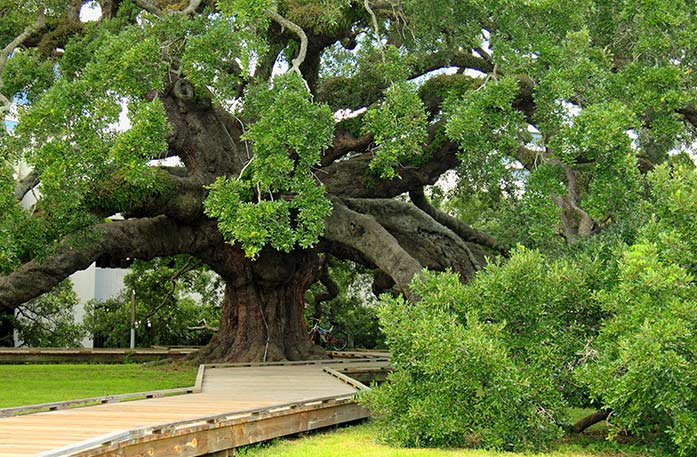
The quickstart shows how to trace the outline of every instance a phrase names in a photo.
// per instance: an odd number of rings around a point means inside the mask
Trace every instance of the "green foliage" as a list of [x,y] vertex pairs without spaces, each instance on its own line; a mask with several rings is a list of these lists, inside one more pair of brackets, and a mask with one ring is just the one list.
[[[370,285],[373,279],[372,274],[359,266],[347,261],[336,261],[332,259],[329,268],[329,275],[338,287],[338,296],[332,299],[321,303],[321,324],[324,328],[335,322],[337,328],[345,333],[353,347],[369,349],[384,348],[384,336],[380,330],[377,315],[376,298],[370,291]],[[305,304],[314,304],[316,297],[324,292],[325,287],[318,282],[311,286],[305,297]],[[310,319],[315,313],[314,307],[306,306],[305,311],[306,323],[310,329],[314,324]]]
[[612,317],[606,321],[594,346],[594,361],[581,374],[581,378],[588,386],[594,398],[604,407],[613,408],[614,433],[626,430],[644,437],[656,434],[667,447],[679,455],[694,455],[697,450],[697,362],[697,300],[693,256],[695,207],[691,199],[697,174],[693,169],[678,168],[672,175],[664,165],[651,174],[654,219],[643,229],[637,242],[626,250],[620,261],[620,276],[616,286],[597,294],[602,306]]
[[477,310],[484,320],[505,325],[503,335],[508,349],[529,378],[537,378],[539,383],[551,383],[557,391],[563,393],[567,400],[580,405],[584,404],[584,393],[574,378],[574,368],[581,363],[584,346],[597,333],[600,322],[605,315],[592,292],[613,283],[615,273],[611,265],[599,258],[582,254],[572,258],[549,262],[538,252],[519,248],[512,252],[511,258],[504,264],[491,264],[466,287],[462,291],[460,315]]
[[395,168],[421,154],[426,137],[427,119],[423,104],[418,96],[416,88],[408,83],[402,82],[391,85],[385,93],[385,101],[375,109],[368,110],[364,117],[363,128],[364,133],[373,133],[377,146],[370,164],[370,169],[384,179],[390,179],[396,176]]
[[36,50],[24,50],[13,54],[2,74],[2,79],[3,91],[7,94],[11,96],[17,95],[25,97],[28,102],[33,102],[46,90],[52,85],[56,77],[54,67],[55,63],[50,60],[44,60]]
[[245,107],[249,115],[258,119],[243,136],[254,147],[254,156],[238,178],[219,177],[210,187],[210,192],[204,204],[206,214],[219,220],[218,228],[228,241],[241,243],[247,256],[255,258],[266,244],[288,253],[296,246],[307,248],[316,244],[324,229],[324,219],[331,213],[331,205],[322,186],[313,175],[312,168],[319,163],[322,151],[331,144],[335,122],[327,106],[313,103],[303,81],[295,74],[275,77],[272,87],[263,85],[249,90]]
[[692,254],[697,251],[697,184],[697,175],[694,164],[690,163],[690,167],[678,165],[674,170],[666,166],[658,166],[649,176],[651,187],[651,204],[649,210],[655,218],[654,222],[647,227],[645,237],[659,244],[662,253],[667,256],[670,262],[679,265],[693,275],[697,275],[697,262]]
[[139,348],[155,345],[205,345],[211,339],[212,329],[217,328],[220,304],[222,300],[222,285],[218,277],[187,256],[181,256],[148,262],[136,261],[132,267],[132,272],[125,277],[125,288],[116,297],[103,301],[91,301],[86,305],[85,328],[106,347],[128,347],[130,340],[131,312],[131,291],[136,290],[136,342]]
[[17,308],[13,325],[17,335],[17,339],[22,346],[35,347],[81,347],[81,340],[87,335],[83,326],[74,321],[74,310],[79,304],[77,296],[74,292],[70,280],[65,280],[51,291],[36,298]]
[[[147,92],[163,88],[166,70],[170,64],[162,54],[171,43],[167,40],[167,25],[144,23],[142,27],[135,25],[119,29],[119,21],[110,21],[99,33],[91,30],[86,34],[94,39],[95,47],[86,47],[82,36],[66,46],[66,56],[56,66],[49,60],[41,62],[34,51],[20,52],[9,60],[19,71],[5,76],[14,78],[15,91],[24,89],[33,104],[20,108],[19,124],[14,136],[4,140],[3,148],[16,160],[23,160],[41,174],[41,198],[37,205],[43,217],[33,222],[35,239],[34,244],[44,250],[67,234],[82,230],[98,221],[90,211],[95,208],[109,208],[117,212],[140,202],[151,192],[165,192],[153,169],[147,166],[148,160],[162,155],[167,149],[167,140],[170,130],[161,101],[146,99]],[[116,131],[123,102],[127,103],[130,128],[124,132]],[[35,72],[49,73],[51,77],[35,78]],[[44,89],[54,78],[55,82],[48,89]],[[35,84],[28,86],[27,78]]]
[[[558,425],[559,404],[549,386],[528,378],[510,355],[502,338],[503,324],[489,324],[472,311],[462,319],[452,309],[452,296],[461,287],[454,276],[444,275],[438,289],[416,286],[423,295],[419,303],[408,305],[402,300],[384,297],[379,315],[396,371],[390,375],[387,383],[370,394],[371,411],[382,424],[385,438],[392,442],[409,446],[455,446],[515,450],[540,448],[562,433]],[[433,285],[434,277],[427,281]]]
[[306,30],[310,30],[318,34],[325,33],[331,33],[349,25],[346,15],[347,7],[352,7],[355,2],[352,0],[322,0],[318,2],[310,0],[287,0],[281,2],[285,16],[290,20]]
[[8,161],[0,159],[0,206],[1,210],[0,215],[0,272],[7,272],[19,264],[26,253],[27,246],[31,241],[31,231],[16,230],[21,227],[26,229],[29,224],[29,215],[24,211],[14,197],[15,180],[13,175],[14,170]]
[[459,144],[461,151],[458,157],[462,163],[459,170],[460,179],[470,183],[472,187],[494,192],[504,183],[512,181],[510,165],[511,157],[515,157],[522,140],[528,136],[523,115],[512,107],[512,103],[519,92],[517,80],[513,78],[504,78],[486,82],[477,89],[464,94],[452,92],[444,102],[445,115],[447,120],[446,131],[448,138]]
[[270,20],[265,12],[269,9],[273,7],[274,2],[271,0],[224,0],[219,2],[218,7],[222,13],[228,16],[233,17],[242,25],[258,25],[262,29]]
[[544,446],[561,433],[561,425],[567,420],[564,414],[569,405],[588,405],[588,386],[577,378],[577,371],[587,363],[592,352],[588,345],[600,332],[602,321],[612,314],[598,294],[615,286],[619,276],[613,254],[618,246],[613,244],[589,247],[565,258],[550,260],[539,252],[517,247],[507,261],[491,263],[465,286],[456,274],[423,272],[411,285],[411,290],[422,299],[414,305],[384,295],[378,316],[397,371],[385,386],[380,388],[371,405],[383,422],[385,437],[392,442],[421,446],[430,445],[480,447],[503,449],[529,449]]

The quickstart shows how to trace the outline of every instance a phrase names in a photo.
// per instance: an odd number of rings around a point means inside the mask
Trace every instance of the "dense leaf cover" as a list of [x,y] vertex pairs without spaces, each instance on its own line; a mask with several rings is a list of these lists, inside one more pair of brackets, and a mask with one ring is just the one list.
[[[306,357],[311,353],[302,321],[303,294],[317,278],[320,253],[356,262],[376,272],[373,290],[403,293],[407,300],[389,299],[382,316],[400,370],[381,400],[396,439],[412,444],[453,444],[516,449],[542,446],[561,431],[564,405],[593,402],[612,411],[617,430],[658,435],[684,455],[694,454],[695,423],[693,321],[694,178],[688,155],[697,128],[697,3],[686,0],[434,0],[426,3],[414,0],[101,0],[0,0],[0,110],[17,116],[18,126],[0,137],[0,311],[8,314],[96,260],[115,265],[185,254],[210,267],[226,282],[218,338],[207,354],[223,360]],[[458,418],[437,417],[452,396],[467,406]],[[454,381],[431,369],[446,362],[462,367]],[[99,21],[82,22],[79,14],[86,5],[102,9]],[[427,401],[411,382],[417,379],[441,393]],[[448,270],[473,284],[463,289],[453,275],[434,276],[422,270]],[[443,186],[424,199],[424,190],[444,175]],[[33,192],[41,197],[25,210],[21,200]],[[20,162],[34,170],[27,176],[16,176]],[[469,349],[482,363],[462,355]],[[410,351],[423,359],[413,366]]]

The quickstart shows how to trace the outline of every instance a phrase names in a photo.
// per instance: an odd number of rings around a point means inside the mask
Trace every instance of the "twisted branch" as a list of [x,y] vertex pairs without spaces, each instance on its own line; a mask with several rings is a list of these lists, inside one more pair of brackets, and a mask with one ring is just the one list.
[[[45,12],[42,7],[37,13],[37,18],[35,22],[29,25],[16,37],[0,51],[0,76],[3,72],[7,61],[14,50],[23,44],[25,40],[29,38],[34,33],[45,26]],[[2,93],[3,87],[2,81],[0,78],[0,114],[3,115],[11,110],[11,101],[7,96]]]
[[302,77],[300,70],[300,67],[304,61],[307,53],[308,44],[308,40],[307,36],[302,28],[293,22],[280,15],[276,10],[268,9],[267,14],[277,23],[283,27],[288,29],[295,33],[300,39],[300,49],[296,57],[291,61],[292,65],[290,71],[294,71]]
[[154,3],[150,0],[135,0],[135,2],[139,7],[148,12],[158,17],[159,17],[163,16],[161,12]]

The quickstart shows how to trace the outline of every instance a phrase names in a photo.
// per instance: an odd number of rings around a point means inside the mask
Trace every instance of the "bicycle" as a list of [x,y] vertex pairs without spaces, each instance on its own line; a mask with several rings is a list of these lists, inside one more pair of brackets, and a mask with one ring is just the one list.
[[313,343],[322,345],[324,347],[328,347],[336,351],[340,351],[346,348],[348,343],[348,339],[343,331],[334,331],[334,326],[333,322],[328,329],[323,328],[319,325],[320,321],[319,319],[313,317],[309,318],[315,323],[308,333],[310,339]]

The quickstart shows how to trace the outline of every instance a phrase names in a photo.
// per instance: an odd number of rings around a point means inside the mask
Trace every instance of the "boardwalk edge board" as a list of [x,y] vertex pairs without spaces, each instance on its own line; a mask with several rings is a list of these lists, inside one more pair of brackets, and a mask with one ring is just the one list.
[[365,391],[372,389],[359,381],[352,378],[338,371],[328,367],[323,367],[323,371],[328,374],[353,387],[358,391]]
[[128,349],[104,348],[84,348],[74,349],[52,348],[0,348],[0,364],[43,363],[122,363],[126,360],[140,362],[157,361],[165,359],[182,359],[198,349],[181,347],[183,348],[150,348]]
[[84,407],[99,404],[115,403],[140,399],[160,398],[170,396],[198,393],[202,391],[203,380],[205,369],[205,365],[199,365],[196,380],[194,386],[170,389],[112,395],[65,401],[30,405],[0,409],[0,418],[21,415],[33,414],[50,411],[55,411],[70,408]]
[[340,359],[323,359],[303,361],[290,361],[268,362],[229,363],[222,363],[206,364],[206,368],[232,368],[284,366],[313,365],[354,364],[384,362],[389,362],[389,357],[362,357],[357,359],[350,358]]

